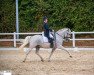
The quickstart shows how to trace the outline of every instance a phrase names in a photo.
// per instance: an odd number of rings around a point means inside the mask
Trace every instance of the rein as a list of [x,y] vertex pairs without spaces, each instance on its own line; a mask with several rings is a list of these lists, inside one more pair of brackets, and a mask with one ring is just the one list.
[[64,37],[64,39],[63,36],[57,33],[55,34],[58,34],[62,39],[63,37],[63,41],[64,40],[68,37]]
[[57,34],[61,37],[63,38],[63,36],[57,33],[55,34]]

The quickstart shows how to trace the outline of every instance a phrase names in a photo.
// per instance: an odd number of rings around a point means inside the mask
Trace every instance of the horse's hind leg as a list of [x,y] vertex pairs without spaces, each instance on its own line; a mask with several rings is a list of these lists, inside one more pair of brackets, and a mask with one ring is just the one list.
[[23,61],[24,62],[25,62],[27,57],[31,50],[30,49],[27,53],[26,51],[26,55]]
[[24,47],[25,46],[29,43],[23,43],[19,48],[19,49],[21,52]]
[[40,58],[42,62],[44,61],[40,54],[39,53],[39,48],[40,48],[38,44],[36,47],[36,53]]
[[24,62],[25,62],[28,55],[27,53],[23,61]]
[[24,59],[23,62],[25,62],[28,55],[34,47],[32,45],[31,47],[30,45],[29,50],[26,51],[26,54]]

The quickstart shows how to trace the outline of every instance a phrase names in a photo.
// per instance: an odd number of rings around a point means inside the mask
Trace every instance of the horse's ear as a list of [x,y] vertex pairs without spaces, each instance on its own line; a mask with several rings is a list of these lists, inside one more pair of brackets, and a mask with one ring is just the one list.
[[68,30],[69,31],[71,31],[69,27]]
[[67,28],[68,30],[67,31],[71,30],[68,28]]
[[69,33],[71,31],[69,27],[68,30]]

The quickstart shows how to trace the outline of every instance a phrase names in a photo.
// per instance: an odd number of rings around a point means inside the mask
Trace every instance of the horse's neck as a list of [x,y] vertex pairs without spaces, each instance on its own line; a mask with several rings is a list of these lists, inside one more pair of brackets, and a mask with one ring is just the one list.
[[64,37],[66,29],[62,29],[56,32],[56,41],[62,44],[64,40]]
[[57,36],[62,37],[63,40],[65,33],[66,29],[61,29],[63,30],[60,30],[56,32]]
[[57,33],[56,34],[56,42],[60,44],[62,44],[64,39],[65,38]]

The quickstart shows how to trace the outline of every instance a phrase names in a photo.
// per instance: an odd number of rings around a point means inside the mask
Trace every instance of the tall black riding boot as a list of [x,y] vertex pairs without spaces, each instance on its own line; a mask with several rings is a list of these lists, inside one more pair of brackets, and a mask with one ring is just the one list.
[[53,39],[51,37],[49,43],[50,41],[50,48],[53,48],[54,44],[53,43]]

